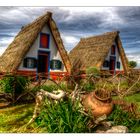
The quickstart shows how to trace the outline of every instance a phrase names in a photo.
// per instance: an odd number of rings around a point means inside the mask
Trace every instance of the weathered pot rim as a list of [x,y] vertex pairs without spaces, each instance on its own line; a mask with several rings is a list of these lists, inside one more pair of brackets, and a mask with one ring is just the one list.
[[110,97],[104,98],[100,98],[100,97],[96,95],[96,91],[94,91],[93,94],[93,96],[97,99],[101,101],[106,101],[110,99],[112,98]]

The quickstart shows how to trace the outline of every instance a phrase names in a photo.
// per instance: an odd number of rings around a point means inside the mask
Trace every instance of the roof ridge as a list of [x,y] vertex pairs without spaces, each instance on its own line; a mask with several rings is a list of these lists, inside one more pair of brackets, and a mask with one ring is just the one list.
[[84,41],[85,40],[94,38],[108,35],[113,34],[119,34],[121,32],[119,31],[114,31],[110,32],[107,32],[105,33],[92,36],[82,38],[79,40]]
[[49,11],[46,12],[46,13],[33,20],[33,21],[29,23],[24,26],[22,26],[22,28],[20,32],[25,30],[26,28],[40,20],[46,17],[47,18],[51,18],[52,17],[52,13]]

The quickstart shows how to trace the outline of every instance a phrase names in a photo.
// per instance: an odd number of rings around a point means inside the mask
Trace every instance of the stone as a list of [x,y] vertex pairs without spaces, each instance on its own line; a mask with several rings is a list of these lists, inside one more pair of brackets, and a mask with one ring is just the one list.
[[104,121],[99,124],[98,125],[96,128],[97,128],[96,133],[104,133],[111,128],[112,124],[112,123],[108,121],[109,122],[106,121]]
[[108,129],[105,133],[128,133],[128,128],[125,126],[117,125],[119,126],[114,126],[110,128],[112,129]]
[[105,131],[101,130],[97,130],[96,133],[105,133]]
[[101,116],[95,119],[97,120],[93,121],[96,123],[94,124],[98,124],[103,121],[107,119],[107,114],[106,116],[105,114]]
[[100,123],[103,123],[101,124],[107,127],[111,127],[112,126],[114,122],[112,121],[104,121]]

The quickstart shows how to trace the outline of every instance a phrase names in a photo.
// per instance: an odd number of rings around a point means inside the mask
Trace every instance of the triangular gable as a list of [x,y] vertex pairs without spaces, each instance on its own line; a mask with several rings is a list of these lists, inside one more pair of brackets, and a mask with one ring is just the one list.
[[54,37],[59,51],[62,58],[67,71],[70,72],[71,66],[71,62],[70,64],[69,58],[65,49],[60,35],[56,25],[53,19],[52,18],[52,14],[51,12],[47,12],[47,13],[42,16],[41,16],[30,24],[27,25],[21,29],[21,30],[15,38],[14,40],[9,46],[0,58],[0,72],[12,72],[16,70],[18,70],[17,69],[22,61],[22,60],[36,39],[39,33],[46,23],[48,23],[50,26],[51,32],[53,33],[53,37]]
[[70,50],[69,56],[73,67],[75,67],[75,65],[78,61],[79,62],[82,64],[78,67],[82,70],[84,70],[89,67],[96,66],[97,68],[101,68],[106,57],[107,56],[110,49],[114,42],[115,41],[116,41],[118,45],[119,51],[122,61],[125,72],[129,71],[128,70],[128,62],[122,46],[121,41],[119,37],[119,32],[117,31],[115,32],[109,32],[101,35],[85,38],[81,39],[80,41],[75,48],[71,51]]

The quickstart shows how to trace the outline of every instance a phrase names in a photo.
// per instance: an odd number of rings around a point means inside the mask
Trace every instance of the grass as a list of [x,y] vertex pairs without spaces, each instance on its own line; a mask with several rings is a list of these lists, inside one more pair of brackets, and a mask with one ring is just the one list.
[[20,132],[20,133],[24,132],[29,133],[35,132],[39,132],[41,131],[42,133],[42,130],[37,129],[37,126],[34,122],[29,128],[25,129],[22,129],[22,125],[23,126],[31,119],[34,107],[34,104],[26,104],[22,105],[17,105],[12,107],[8,107],[4,109],[0,109],[0,133],[15,133]]
[[48,130],[48,133],[84,133],[88,132],[87,133],[91,132],[90,128],[87,125],[89,121],[90,117],[86,116],[79,112],[80,107],[79,105],[79,101],[77,101],[73,103],[71,99],[70,98],[67,100],[62,101],[64,100],[57,102],[51,102],[47,100],[44,106],[41,111],[41,113],[38,118],[37,118],[35,122],[40,126],[40,127],[45,128]]
[[[140,118],[136,119],[132,117],[129,117],[127,113],[123,112],[122,111],[118,109],[114,109],[112,113],[109,118],[111,118],[115,123],[115,125],[124,125],[128,127],[129,128],[129,132],[134,133],[140,133],[140,127],[139,122],[140,124]],[[124,97],[123,99],[129,103],[135,103],[137,106],[138,112],[136,113],[140,114],[140,93],[136,93],[138,94],[129,95]],[[115,95],[114,99],[118,99],[117,95],[116,97]]]
[[[136,93],[138,94],[129,95],[124,97],[123,99],[128,102],[131,103],[136,103],[138,106],[139,112],[140,110],[140,93]],[[118,96],[115,96],[112,98],[117,99],[118,99]]]
[[[34,108],[34,104],[33,103],[31,104],[26,104],[18,105],[10,107],[4,108],[5,109],[0,109],[0,133],[47,133],[46,125],[45,127],[41,127],[36,123],[34,123],[27,128],[26,129],[22,129],[22,125],[23,126],[31,119],[33,112]],[[135,94],[124,97],[124,101],[125,100],[130,103],[131,102],[137,103],[138,104],[139,112],[140,110],[140,93],[136,94]],[[137,125],[133,127],[133,131],[131,132],[140,132],[140,126]],[[59,111],[58,107],[60,106],[56,106],[56,107],[58,110],[58,111],[55,112],[56,115],[58,115]],[[119,97],[115,97],[115,99],[117,98]],[[49,110],[52,111],[54,110]],[[67,113],[67,110],[66,111]]]
[[140,93],[136,93],[138,94],[135,94],[124,97],[124,101],[125,100],[129,102],[136,102],[140,104]]
[[136,93],[138,94],[131,95],[124,97],[124,100],[130,103],[136,103],[138,107],[138,111],[140,114],[140,93]]
[[111,121],[113,121],[113,125],[122,125],[127,127],[129,131],[129,133],[138,133],[140,132],[140,128],[139,123],[140,125],[140,119],[138,119],[133,116],[131,116],[133,115],[127,112],[122,110],[119,106],[115,106],[115,108],[112,113],[108,116],[108,120]]

